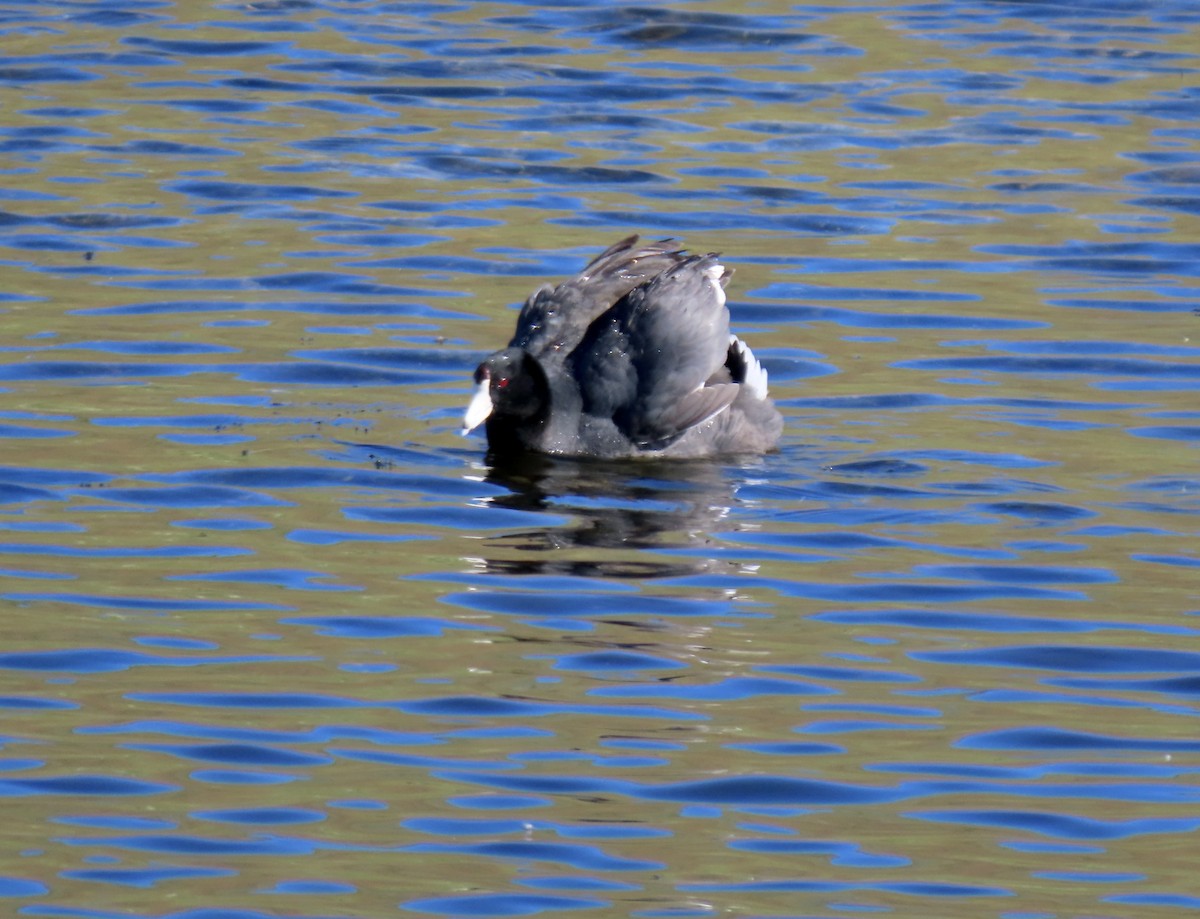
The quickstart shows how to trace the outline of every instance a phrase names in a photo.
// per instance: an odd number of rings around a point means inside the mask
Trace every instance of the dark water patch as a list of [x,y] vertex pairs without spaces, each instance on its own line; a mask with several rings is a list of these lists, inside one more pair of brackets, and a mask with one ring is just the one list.
[[602,651],[563,655],[555,660],[554,669],[595,673],[614,673],[637,672],[649,670],[672,670],[687,667],[684,663],[668,658],[648,654],[617,650]]
[[912,652],[913,659],[943,664],[1008,667],[1056,671],[1103,673],[1176,672],[1200,671],[1200,653],[1176,650],[1130,647],[1097,647],[1029,645],[997,648],[945,651]]
[[211,181],[186,180],[163,183],[163,189],[192,197],[228,202],[245,203],[264,201],[276,202],[289,201],[306,201],[324,198],[343,198],[354,197],[356,193],[309,186]]
[[1053,838],[1080,840],[1113,840],[1138,836],[1189,833],[1200,827],[1200,820],[1193,818],[1137,818],[1125,820],[1099,820],[1069,814],[1008,810],[962,810],[923,811],[906,813],[905,817],[929,822],[978,827],[992,827],[1032,833]]
[[735,743],[727,745],[730,750],[743,750],[753,753],[769,756],[796,756],[800,757],[834,755],[843,755],[848,751],[844,746],[828,744],[789,742],[762,742],[760,743]]
[[86,494],[98,500],[117,502],[156,508],[231,508],[254,507],[282,507],[291,506],[291,502],[258,492],[238,488],[198,485],[186,486],[147,488],[137,487],[95,488],[87,490]]
[[455,771],[442,774],[445,779],[474,783],[515,791],[567,794],[619,794],[632,796],[638,799],[700,804],[721,804],[747,807],[813,805],[856,805],[892,802],[903,799],[906,795],[891,789],[769,775],[741,776],[689,782],[654,784],[641,784],[625,781],[567,776],[539,776],[486,774]]
[[353,533],[347,530],[293,530],[287,534],[288,540],[303,543],[308,546],[336,546],[343,542],[378,542],[393,543],[432,539],[432,536],[395,533]]
[[0,424],[0,439],[51,439],[76,436],[73,431]]
[[178,791],[178,786],[113,776],[81,774],[61,777],[0,778],[0,797],[22,797],[46,795],[62,795],[92,797],[117,797],[155,795]]
[[1109,341],[1090,339],[1086,341],[1066,340],[1020,341],[1006,342],[987,340],[957,342],[960,347],[981,347],[997,352],[1032,355],[1084,355],[1098,357],[1133,354],[1200,359],[1200,348],[1181,344],[1162,344]]
[[328,765],[334,762],[333,757],[301,753],[260,744],[198,744],[190,745],[129,743],[121,746],[126,749],[166,754],[194,762],[221,763],[245,766],[276,767],[312,767]]
[[436,80],[460,80],[466,78],[489,78],[497,83],[509,80],[521,80],[537,78],[583,83],[602,79],[603,75],[595,71],[557,65],[533,66],[523,61],[501,62],[487,59],[459,57],[435,57],[407,60],[382,60],[378,58],[344,57],[330,57],[320,60],[283,64],[276,69],[283,72],[292,72],[345,75],[354,77],[417,78]]
[[186,40],[161,39],[134,35],[121,39],[123,44],[150,49],[164,54],[191,57],[236,57],[268,53],[284,53],[288,47],[282,43],[266,42]]
[[1151,209],[1160,209],[1192,215],[1200,215],[1200,195],[1195,196],[1175,195],[1161,195],[1157,196],[1146,196],[1130,199],[1127,203],[1133,206]]
[[71,120],[96,117],[103,117],[114,114],[114,110],[81,106],[65,105],[57,105],[25,109],[20,112],[26,116],[60,120]]
[[1200,698],[1200,676],[1182,676],[1135,680],[1119,680],[1084,678],[1055,679],[1047,680],[1049,684],[1065,688],[1099,691],[1119,694],[1123,696],[1132,692],[1142,692],[1157,693],[1185,698]]
[[[17,467],[17,465],[8,465],[8,467],[0,467],[0,479],[18,486],[39,486],[49,488],[71,487],[88,488],[115,480],[115,476],[81,469],[55,469],[35,467]],[[72,524],[66,524],[67,528],[61,531],[77,531],[70,528]]]
[[96,9],[70,13],[67,18],[72,22],[90,26],[97,26],[107,28],[125,28],[137,25],[144,25],[148,23],[169,21],[169,17],[131,9]]
[[1194,426],[1148,426],[1129,429],[1128,433],[1133,436],[1154,439],[1174,440],[1185,442],[1200,442],[1200,425]]
[[0,709],[15,711],[68,711],[78,709],[79,704],[69,701],[56,699],[46,699],[27,696],[16,697],[10,696],[0,696]]
[[546,596],[516,591],[476,590],[443,594],[442,601],[461,608],[520,617],[607,618],[634,615],[646,616],[693,617],[738,616],[737,608],[730,602],[692,597],[630,596],[616,595],[610,596],[587,593],[565,593]]
[[1122,623],[1014,615],[913,609],[889,609],[876,611],[835,611],[812,614],[811,619],[847,625],[870,625],[950,631],[970,631],[1023,634],[1052,633],[1086,633],[1111,629],[1142,631],[1145,626],[1131,622]]
[[195,144],[189,144],[173,141],[151,140],[132,140],[119,145],[92,145],[91,149],[97,152],[132,156],[144,156],[193,157],[207,159],[222,157],[239,156],[237,152],[217,147]]
[[[889,501],[912,501],[926,499],[933,496],[930,492],[914,488],[907,488],[879,483],[874,484],[854,481],[823,480],[812,483],[810,489],[813,496],[834,500],[850,498],[876,498]],[[837,468],[832,468],[830,472],[838,474]]]
[[[1030,705],[1059,705],[1076,706],[1086,709],[1156,710],[1159,714],[1176,714],[1170,706],[1164,706],[1135,701],[1113,695],[1103,695],[1096,693],[1081,695],[1077,693],[1018,690],[992,689],[973,693],[971,697],[974,701],[992,704],[1025,706]],[[1059,680],[1046,679],[1039,682],[1050,685],[1058,684]]]
[[211,366],[139,363],[122,363],[67,361],[28,361],[17,364],[0,364],[0,381],[59,380],[85,382],[93,380],[100,381],[127,380],[142,377],[152,378],[157,377],[181,376],[216,369]]
[[189,667],[210,665],[281,663],[293,663],[313,658],[283,657],[259,655],[194,658],[164,656],[110,649],[74,649],[70,650],[35,651],[0,653],[0,669],[53,672],[98,673],[123,671],[136,667]]
[[39,252],[86,252],[105,248],[96,240],[78,240],[57,235],[19,234],[12,234],[0,238],[0,245],[15,249]]
[[929,471],[925,466],[895,458],[878,458],[838,464],[828,467],[830,472],[836,475],[867,478],[916,476],[925,474]]
[[955,746],[963,749],[1045,751],[1068,750],[1091,751],[1127,751],[1183,753],[1200,751],[1200,740],[1130,738],[1084,732],[1058,728],[1038,728],[1028,727],[985,732],[967,736],[956,741]]
[[425,292],[419,288],[400,287],[363,280],[360,276],[348,273],[318,272],[300,272],[281,275],[261,276],[253,279],[253,283],[265,290],[299,290],[315,293],[330,293],[350,295],[409,297],[422,296]]
[[468,178],[473,180],[518,179],[569,187],[658,183],[666,181],[664,177],[656,173],[639,169],[621,169],[599,166],[555,166],[542,163],[515,163],[497,160],[444,154],[429,154],[414,159],[417,163],[437,176],[448,179]]
[[640,799],[741,806],[786,805],[854,805],[877,804],[898,800],[902,796],[890,789],[814,780],[762,775],[758,776],[724,778],[641,787],[630,791]]
[[[822,554],[806,558],[816,562],[829,561],[852,554],[861,555],[880,550],[900,548],[917,548],[917,544],[908,541],[881,537],[863,533],[819,530],[810,532],[776,533],[737,532],[721,534],[723,538],[748,547],[746,552],[708,548],[701,550],[701,555],[719,554],[733,558],[744,558],[748,561],[771,559],[779,561],[794,561],[802,558],[795,549],[819,549]],[[954,547],[932,547],[949,555],[963,554],[964,550]],[[928,551],[931,547],[922,544],[922,548]],[[773,547],[782,551],[769,551]]]
[[189,774],[193,780],[213,786],[227,786],[240,789],[245,788],[258,789],[270,786],[282,786],[301,781],[303,777],[282,772],[257,770],[253,771],[211,768],[194,770]]
[[146,104],[161,105],[183,111],[229,115],[234,114],[242,114],[262,111],[270,107],[266,103],[252,100],[223,98],[206,99],[202,98],[188,99],[175,98],[156,100],[152,103],[142,103]]
[[[66,879],[143,889],[152,889],[169,882],[196,879],[227,878],[236,876],[238,872],[232,869],[175,866],[167,868],[98,868],[61,871],[60,876]],[[58,912],[63,916],[69,915],[107,919],[112,913],[105,914],[90,910],[86,911]]]
[[185,225],[187,221],[172,217],[143,214],[121,214],[97,212],[79,212],[70,214],[48,215],[39,219],[43,223],[68,229],[87,230],[115,230],[169,228]]
[[883,763],[873,765],[869,770],[892,774],[934,775],[983,779],[994,782],[1034,782],[1048,776],[1062,776],[1074,778],[1158,779],[1165,784],[1193,771],[1186,767],[1180,768],[1166,759],[1159,763],[1136,762],[1119,756],[1110,762],[1073,761],[1069,760],[1060,762],[1037,759],[1014,766],[963,765],[926,763],[920,764],[898,763],[893,764]]
[[975,508],[981,512],[1019,518],[1038,525],[1045,525],[1061,523],[1068,521],[1090,519],[1098,516],[1097,512],[1087,508],[1055,503],[1020,501],[1002,501],[977,504]]
[[63,844],[78,846],[94,846],[102,842],[104,846],[119,850],[194,857],[207,856],[278,856],[293,857],[311,855],[317,847],[311,842],[292,837],[272,836],[250,841],[179,835],[147,835],[122,836],[121,837],[62,839]]
[[6,483],[0,483],[0,505],[26,505],[41,501],[53,501],[64,500],[64,496],[51,490]]
[[295,693],[129,693],[126,697],[131,701],[155,704],[208,708],[287,710],[294,709],[319,709],[373,707],[373,703],[364,702],[324,695]]
[[46,896],[50,891],[46,884],[31,878],[6,876],[0,876],[0,895],[5,897]]
[[16,66],[11,63],[5,66],[0,66],[0,83],[6,83],[18,88],[37,83],[80,83],[101,79],[100,75],[95,74],[73,67],[48,65]]
[[464,623],[446,619],[408,615],[393,617],[342,616],[310,617],[296,617],[280,619],[280,625],[297,625],[313,628],[317,635],[328,637],[369,639],[408,637],[437,637],[454,630],[497,632],[497,627],[479,623]]
[[1152,564],[1164,565],[1172,567],[1189,568],[1200,568],[1200,559],[1184,556],[1151,555],[1145,554],[1134,554],[1129,557],[1136,561],[1140,561]]
[[1187,185],[1200,187],[1200,166],[1176,166],[1172,167],[1150,170],[1125,176],[1127,181],[1150,185]]
[[914,574],[924,576],[987,582],[1040,584],[1053,583],[1114,583],[1120,579],[1108,569],[1053,566],[979,565],[919,565],[912,569]]
[[76,350],[93,351],[110,354],[141,356],[185,356],[238,353],[239,349],[233,347],[202,343],[180,342],[147,340],[130,342],[116,341],[83,341],[48,345],[43,347],[23,349],[27,351]]
[[345,386],[410,385],[444,383],[453,378],[450,369],[442,372],[413,369],[388,370],[356,367],[352,365],[314,362],[280,363],[241,365],[237,368],[236,377],[250,382],[287,385],[330,386]]
[[1093,261],[1104,271],[1110,271],[1114,265],[1147,266],[1164,266],[1158,270],[1175,271],[1173,267],[1195,262],[1200,254],[1200,244],[1155,240],[1113,243],[1075,241],[1057,246],[1014,244],[988,244],[977,246],[975,250],[987,254],[1033,259],[1039,264],[1045,258],[1051,265],[1064,264],[1082,264]]

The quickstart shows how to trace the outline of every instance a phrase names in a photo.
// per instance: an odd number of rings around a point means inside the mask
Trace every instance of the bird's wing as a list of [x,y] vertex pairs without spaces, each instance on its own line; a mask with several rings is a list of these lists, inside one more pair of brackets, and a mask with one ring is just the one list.
[[688,429],[720,413],[730,405],[738,393],[738,384],[711,380],[726,361],[730,342],[728,313],[723,287],[728,275],[715,254],[688,257],[634,289],[593,322],[572,357],[586,413],[609,416],[631,441],[649,449],[665,445]]

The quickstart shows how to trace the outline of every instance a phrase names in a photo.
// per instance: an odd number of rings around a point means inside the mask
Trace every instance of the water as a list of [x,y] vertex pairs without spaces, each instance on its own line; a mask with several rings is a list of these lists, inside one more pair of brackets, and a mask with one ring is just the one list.
[[[1199,349],[1200,14],[1190,2],[751,5],[738,15],[715,5],[243,3],[130,2],[12,4],[3,17],[0,207],[0,439],[4,851],[0,887],[7,915],[66,917],[690,916],[1155,917],[1200,909],[1194,854],[1200,828]],[[549,460],[491,470],[481,440],[457,434],[473,363],[509,336],[516,302],[632,231],[725,252],[735,324],[763,359],[788,425],[781,451],[755,462],[626,466]]]

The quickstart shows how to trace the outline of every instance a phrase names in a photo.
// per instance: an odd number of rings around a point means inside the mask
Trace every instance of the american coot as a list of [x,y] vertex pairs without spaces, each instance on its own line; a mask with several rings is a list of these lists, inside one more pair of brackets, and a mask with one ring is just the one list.
[[488,356],[475,371],[476,390],[464,416],[464,434],[485,422],[489,448],[497,456],[526,452],[595,457],[694,457],[767,452],[778,443],[783,420],[767,393],[767,375],[746,344],[730,333],[724,286],[732,273],[718,262],[718,254],[689,255],[670,239],[643,244],[633,235],[608,248],[574,278],[555,287],[544,285],[529,298],[518,315],[515,334],[507,347]]

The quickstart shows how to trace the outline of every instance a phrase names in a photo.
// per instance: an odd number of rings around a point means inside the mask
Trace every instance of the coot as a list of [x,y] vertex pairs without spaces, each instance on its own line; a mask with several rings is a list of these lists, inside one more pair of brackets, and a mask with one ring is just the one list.
[[730,333],[724,288],[732,272],[719,263],[717,253],[690,255],[671,239],[643,244],[633,235],[604,251],[571,280],[538,289],[522,306],[510,344],[486,358],[474,372],[477,388],[464,416],[464,435],[484,422],[491,452],[497,456],[531,452],[584,457],[693,457],[762,453],[776,446],[784,423],[767,392],[767,374],[745,343]]

